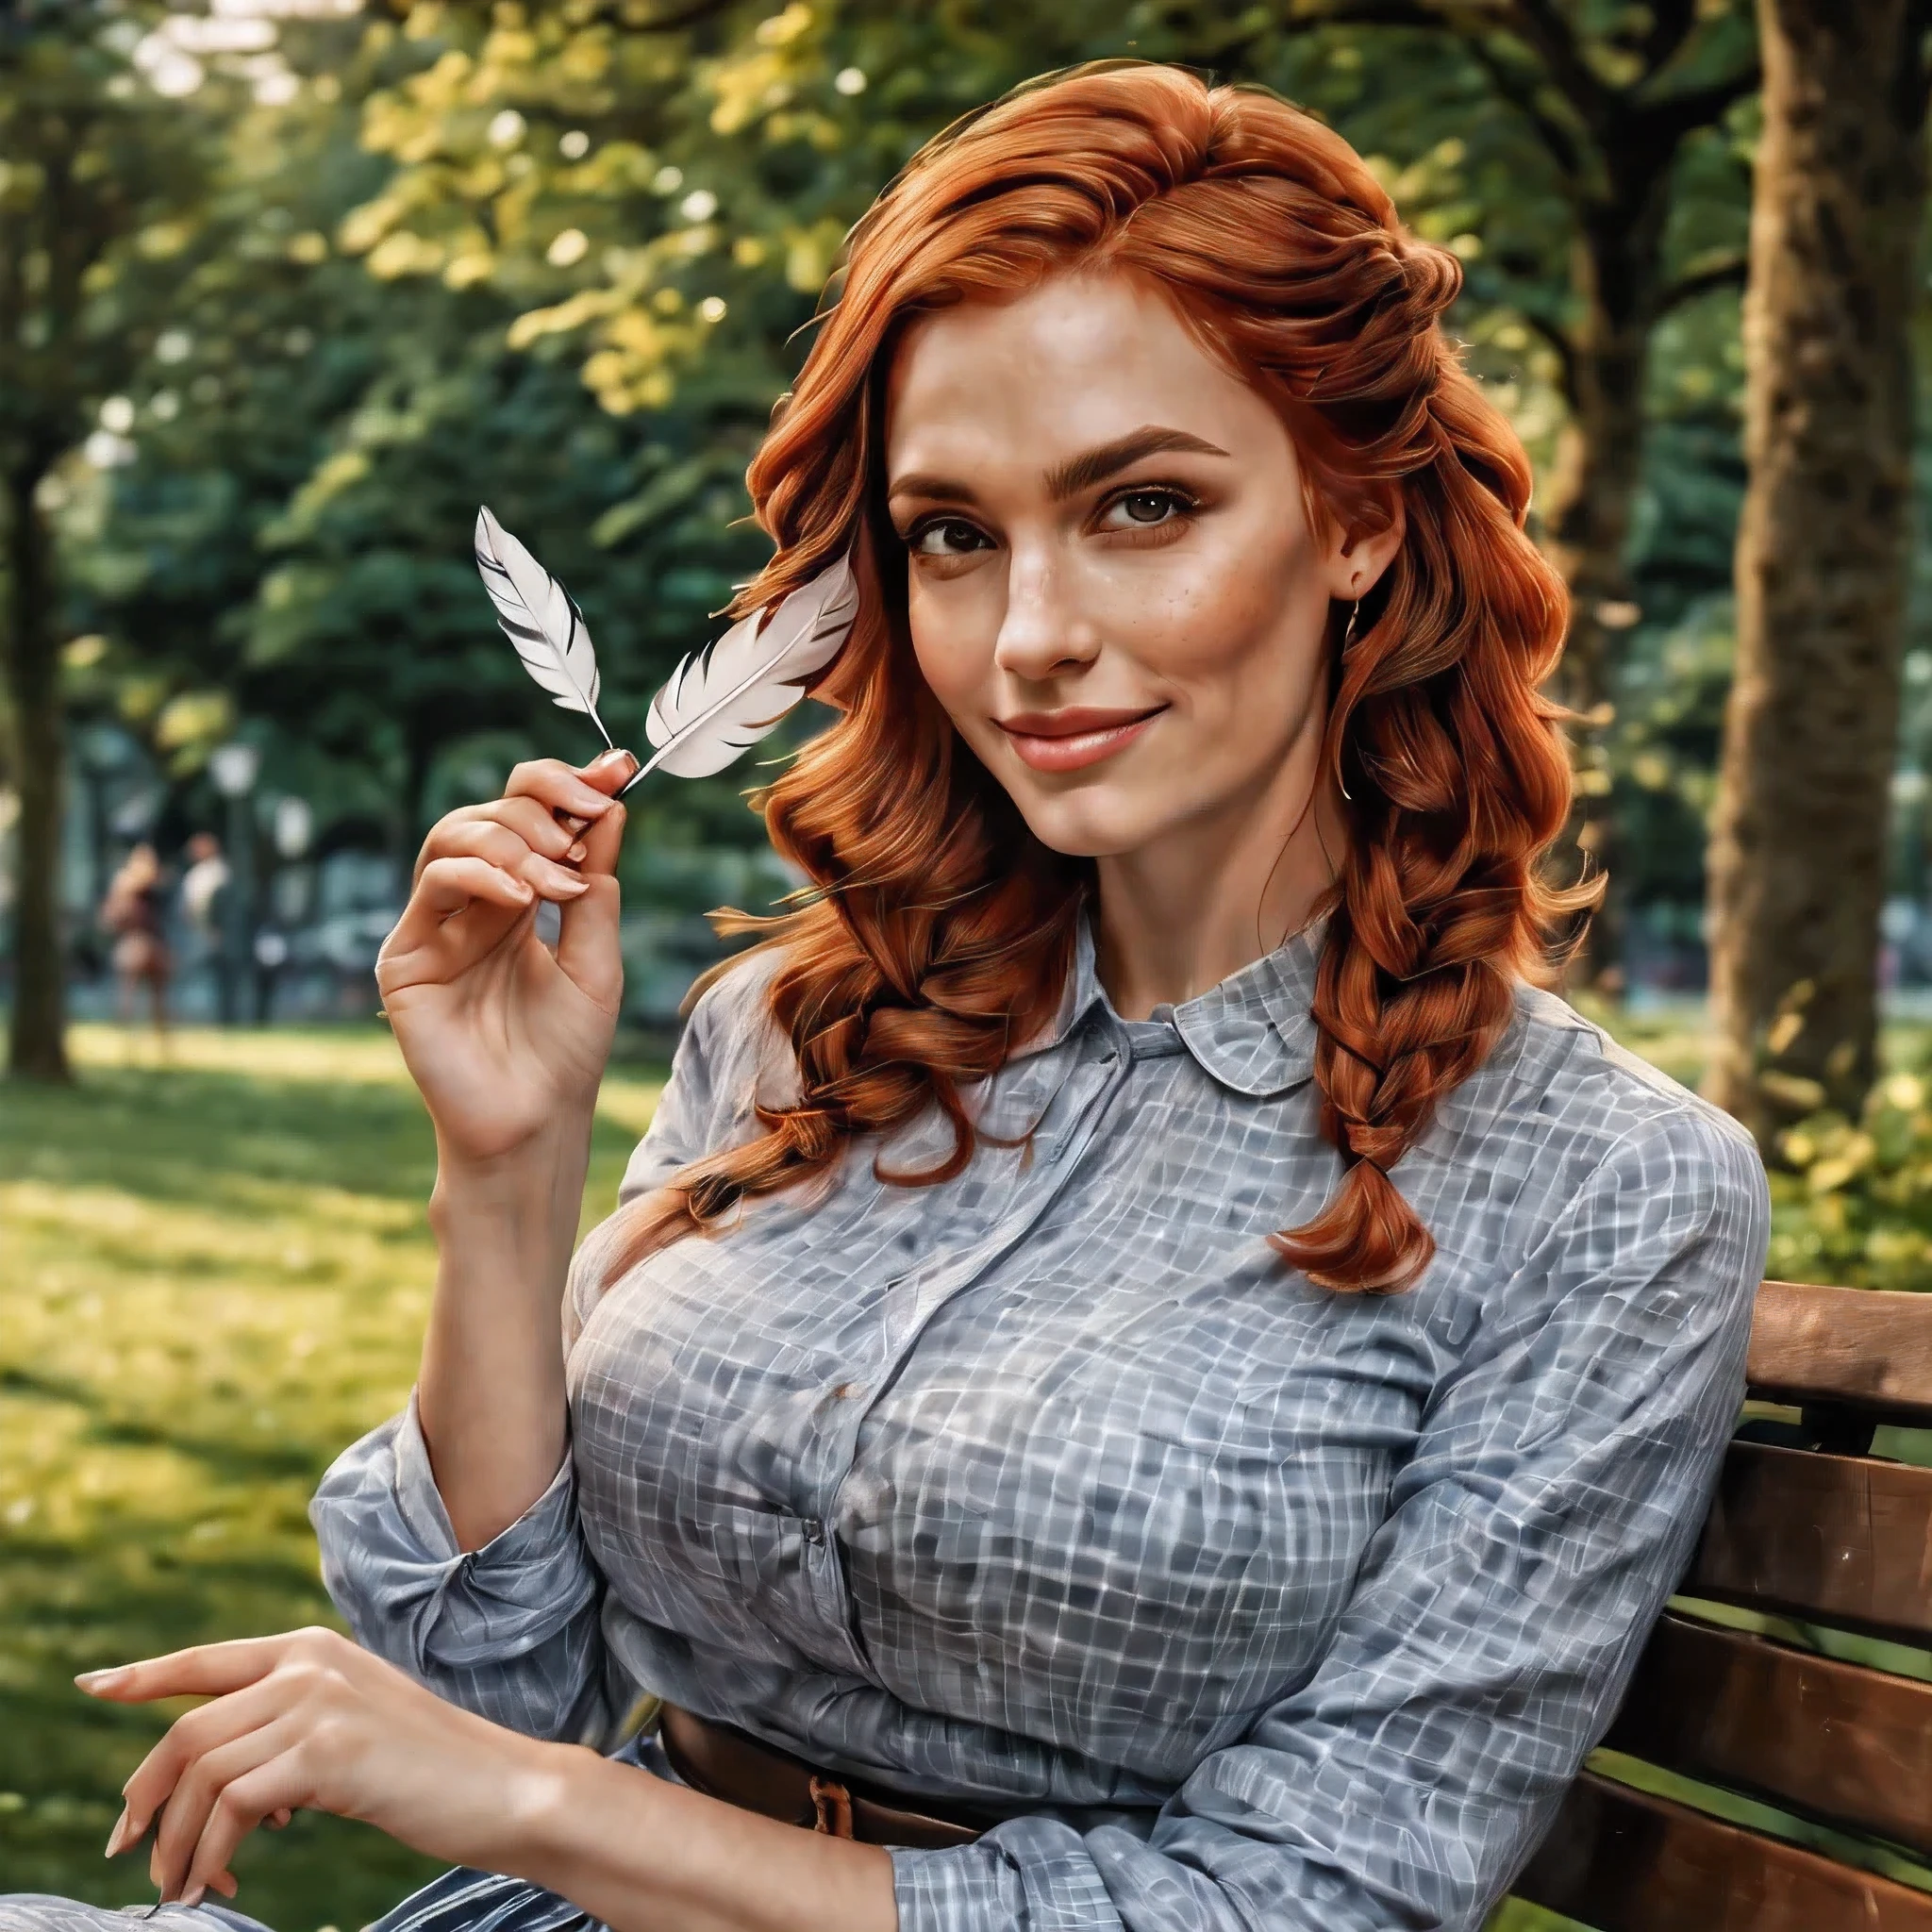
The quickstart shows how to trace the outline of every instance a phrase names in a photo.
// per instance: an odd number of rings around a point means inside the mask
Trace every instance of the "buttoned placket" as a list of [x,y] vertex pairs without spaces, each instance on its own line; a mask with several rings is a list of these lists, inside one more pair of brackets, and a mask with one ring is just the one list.
[[853,1622],[842,1556],[825,1526],[836,1516],[865,1418],[933,1318],[1024,1240],[1058,1200],[1131,1074],[1134,1056],[1124,1028],[1106,1012],[1096,1008],[1067,1041],[1074,1058],[1038,1122],[1034,1168],[1023,1178],[1018,1204],[974,1246],[908,1272],[886,1284],[884,1320],[873,1327],[882,1348],[876,1362],[849,1362],[840,1387],[857,1391],[821,1406],[823,1431],[801,1459],[801,1503],[813,1513],[801,1515],[806,1580],[815,1610],[849,1647],[854,1668],[870,1678],[874,1675]]

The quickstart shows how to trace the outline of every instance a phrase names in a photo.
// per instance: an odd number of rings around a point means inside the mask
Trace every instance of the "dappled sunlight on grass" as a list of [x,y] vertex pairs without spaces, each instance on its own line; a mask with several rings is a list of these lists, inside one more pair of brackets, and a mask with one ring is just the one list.
[[[0,1889],[49,1889],[106,1904],[150,1902],[142,1861],[100,1858],[123,1782],[167,1715],[94,1706],[70,1685],[75,1671],[189,1643],[333,1619],[320,1586],[305,1505],[323,1468],[352,1439],[403,1403],[411,1379],[435,1263],[423,1212],[435,1164],[428,1123],[389,1035],[372,1030],[173,1035],[163,1061],[153,1039],[99,1026],[75,1028],[75,1089],[0,1089]],[[304,1815],[288,1833],[254,1840],[239,1863],[242,1905],[284,1932],[359,1926],[430,1869],[371,1831]],[[614,1076],[599,1115],[586,1219],[608,1212],[622,1166],[656,1103],[655,1080]]]

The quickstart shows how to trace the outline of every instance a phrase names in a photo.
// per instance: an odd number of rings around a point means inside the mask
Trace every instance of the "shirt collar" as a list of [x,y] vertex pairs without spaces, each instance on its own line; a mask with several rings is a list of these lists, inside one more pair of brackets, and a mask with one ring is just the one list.
[[[1156,1017],[1168,1015],[1186,1048],[1205,1070],[1224,1085],[1255,1098],[1280,1094],[1306,1080],[1312,1072],[1316,1031],[1311,1013],[1316,974],[1331,915],[1325,913],[1289,938],[1281,946],[1233,973],[1214,987],[1177,1006],[1158,1008]],[[1053,1026],[1009,1057],[1016,1058],[1058,1045],[1098,1007],[1123,1025],[1097,976],[1092,904],[1090,898],[1077,924],[1075,956]]]

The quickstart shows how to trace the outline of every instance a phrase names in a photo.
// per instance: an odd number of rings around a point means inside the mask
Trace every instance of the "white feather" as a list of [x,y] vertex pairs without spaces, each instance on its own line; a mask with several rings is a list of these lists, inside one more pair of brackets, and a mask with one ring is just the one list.
[[612,741],[595,708],[601,692],[601,675],[583,614],[558,581],[540,565],[528,550],[498,523],[487,507],[479,508],[475,530],[475,558],[501,626],[529,674],[559,708],[589,715],[608,746]]
[[803,682],[832,660],[849,634],[858,608],[858,585],[848,558],[842,557],[784,599],[762,624],[760,611],[740,621],[704,653],[688,655],[652,700],[645,731],[656,751],[629,784],[658,766],[679,776],[699,777],[721,771],[774,726],[804,697]]

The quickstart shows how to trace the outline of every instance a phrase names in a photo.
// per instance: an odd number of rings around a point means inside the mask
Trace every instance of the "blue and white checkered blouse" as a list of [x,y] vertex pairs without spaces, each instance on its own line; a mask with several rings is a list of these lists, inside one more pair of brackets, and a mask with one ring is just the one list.
[[[762,1196],[723,1236],[681,1240],[597,1296],[604,1232],[579,1251],[567,1319],[573,1455],[544,1497],[482,1551],[458,1554],[409,1413],[379,1427],[331,1468],[313,1505],[329,1590],[362,1641],[448,1697],[502,1724],[550,1737],[593,1736],[643,1688],[824,1765],[911,1794],[1034,1807],[965,1848],[893,1852],[902,1932],[1386,1932],[1393,1926],[1474,1928],[1527,1856],[1612,1707],[1698,1527],[1740,1398],[1751,1310],[1770,1233],[1767,1180],[1747,1133],[1546,993],[1523,985],[1508,1032],[1391,1173],[1439,1244],[1416,1288],[1383,1299],[1312,1289],[1265,1244],[1329,1197],[1342,1162],[1318,1130],[1309,1008],[1324,921],[1192,1000],[1124,1022],[1097,980],[1089,926],[1053,1031],[967,1096],[996,1133],[1039,1126],[1033,1154],[984,1146],[955,1181],[924,1190],[881,1185],[871,1167],[923,1168],[951,1145],[937,1111],[889,1143],[855,1142],[818,1203]],[[658,1113],[624,1180],[627,1199],[703,1153],[756,1133],[751,1094],[788,1057],[763,1011],[770,956],[736,966],[696,1006]]]

